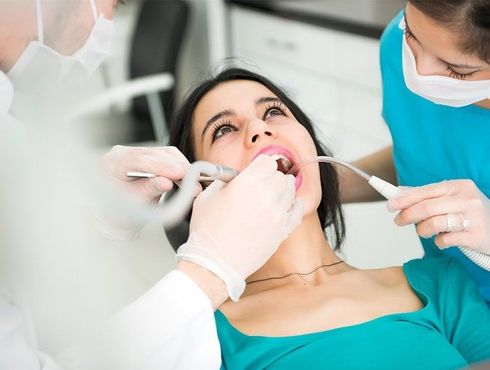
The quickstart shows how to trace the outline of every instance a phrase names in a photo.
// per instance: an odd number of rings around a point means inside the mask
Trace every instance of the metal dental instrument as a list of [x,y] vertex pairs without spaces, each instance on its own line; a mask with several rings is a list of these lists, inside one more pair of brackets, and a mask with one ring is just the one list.
[[[209,176],[199,175],[197,180],[200,182],[211,182],[215,180],[220,180],[226,182],[228,182],[238,175],[238,171],[232,168],[226,166],[214,164],[209,162],[201,161],[197,161],[190,166],[197,169],[201,172]],[[128,171],[126,174],[127,177],[138,178],[153,178],[157,177],[155,174],[151,173],[135,171]],[[186,179],[182,180],[185,181]]]
[[295,175],[301,167],[305,165],[318,162],[325,163],[331,163],[338,164],[347,168],[351,170],[360,176],[367,180],[368,184],[384,197],[387,199],[391,199],[400,193],[401,191],[399,188],[392,184],[375,176],[370,175],[360,169],[345,161],[331,157],[327,156],[320,156],[307,160],[306,160],[295,165],[286,173]]
[[[159,202],[160,206],[153,209],[148,208],[140,210],[138,217],[146,223],[154,221],[158,222],[169,228],[179,224],[186,216],[194,200],[195,185],[199,181],[210,181],[219,180],[228,182],[238,175],[238,171],[232,168],[204,161],[197,161],[192,164],[183,180],[179,182],[180,190],[175,193],[175,195],[168,200],[163,201],[164,194]],[[128,177],[143,178],[152,178],[157,176],[151,173],[131,171],[126,173]]]
[[[128,171],[126,175],[127,177],[136,178],[153,178],[158,177],[154,174],[152,173],[133,171]],[[207,176],[200,175],[198,179],[199,182],[211,182],[218,178]],[[176,181],[176,183],[180,183],[180,181]]]

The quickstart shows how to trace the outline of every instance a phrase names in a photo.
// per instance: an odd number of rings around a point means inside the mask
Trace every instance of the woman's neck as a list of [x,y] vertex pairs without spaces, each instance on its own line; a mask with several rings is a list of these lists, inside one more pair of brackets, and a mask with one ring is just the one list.
[[305,216],[302,222],[279,247],[278,249],[265,265],[247,279],[249,281],[284,275],[293,272],[308,272],[321,265],[334,263],[340,260],[333,251],[325,237],[317,213],[315,213]]

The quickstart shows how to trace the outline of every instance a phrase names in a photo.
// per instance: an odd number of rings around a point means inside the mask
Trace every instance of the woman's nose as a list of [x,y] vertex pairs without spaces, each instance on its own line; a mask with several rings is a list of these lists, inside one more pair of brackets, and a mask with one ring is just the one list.
[[267,137],[273,137],[274,133],[268,125],[262,120],[257,119],[250,122],[247,135],[247,144],[252,145],[261,141]]

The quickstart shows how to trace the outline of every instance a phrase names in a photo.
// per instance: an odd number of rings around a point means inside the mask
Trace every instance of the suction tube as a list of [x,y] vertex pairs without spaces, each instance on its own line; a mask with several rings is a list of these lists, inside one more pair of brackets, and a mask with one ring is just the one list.
[[[390,199],[397,196],[401,191],[401,189],[394,185],[380,178],[368,174],[362,170],[354,166],[350,163],[328,156],[318,156],[318,157],[298,163],[289,170],[287,174],[296,174],[300,168],[307,164],[316,163],[334,163],[345,167],[351,170],[368,181],[368,184],[371,186],[386,199]],[[485,253],[462,247],[458,247],[461,252],[468,258],[477,265],[487,271],[490,271],[490,255],[485,254]]]

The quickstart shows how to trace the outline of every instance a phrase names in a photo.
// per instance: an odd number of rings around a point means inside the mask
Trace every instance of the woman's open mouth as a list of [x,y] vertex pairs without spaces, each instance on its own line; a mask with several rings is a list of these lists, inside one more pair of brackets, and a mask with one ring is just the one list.
[[272,155],[272,158],[276,160],[278,166],[277,170],[285,174],[287,174],[292,167],[293,165],[291,161],[286,157],[283,155],[279,154],[276,154]]
[[[269,155],[276,160],[277,164],[277,170],[285,174],[294,166],[296,162],[291,152],[285,148],[281,146],[276,145],[272,145],[265,148],[258,152],[255,157],[261,154]],[[302,177],[301,173],[296,173],[298,174],[294,174],[295,178],[295,183],[296,191],[301,186],[302,182]]]

